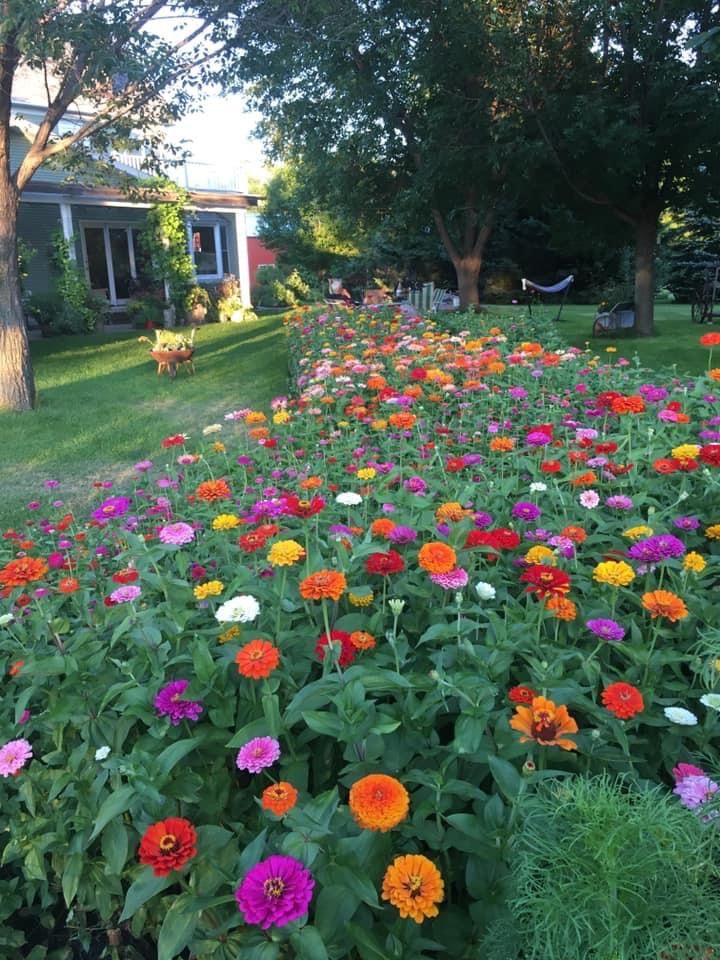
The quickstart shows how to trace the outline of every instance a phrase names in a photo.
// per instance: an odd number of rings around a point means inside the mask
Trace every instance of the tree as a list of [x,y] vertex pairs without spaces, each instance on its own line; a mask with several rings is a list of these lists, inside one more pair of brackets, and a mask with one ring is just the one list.
[[[126,148],[142,144],[149,169],[153,169],[163,126],[177,119],[189,106],[193,86],[222,48],[209,40],[214,12],[207,3],[173,0],[0,0],[0,409],[27,410],[35,405],[35,388],[22,307],[18,271],[17,216],[21,194],[44,163],[61,161],[65,168],[93,167],[99,171],[118,143]],[[13,84],[22,67],[39,71],[44,79],[48,106],[25,156],[15,171],[10,164]],[[59,132],[59,125],[72,106],[78,107],[82,118],[74,127]],[[182,15],[194,12],[198,15],[190,20]]]
[[302,165],[324,205],[355,218],[362,229],[371,230],[392,214],[416,220],[419,207],[431,218],[454,267],[462,304],[478,304],[478,280],[486,243],[493,227],[498,203],[516,174],[531,161],[522,146],[523,117],[504,93],[506,75],[514,61],[511,23],[490,0],[455,0],[451,4],[424,0],[312,0],[288,4],[286,0],[260,0],[252,7],[255,18],[259,10],[263,25],[261,31],[240,14],[235,17],[236,57],[230,71],[239,85],[246,83],[254,105],[265,117],[263,128],[278,156]]
[[[717,131],[720,126],[720,60],[693,50],[689,41],[706,31],[719,10],[716,2],[682,2],[678,0],[580,0],[560,4],[547,0],[528,5],[520,24],[521,45],[526,57],[523,83],[527,89],[527,104],[572,193],[585,204],[586,210],[602,206],[633,231],[635,250],[635,298],[637,331],[642,335],[654,334],[655,255],[662,212],[706,200],[720,191],[720,165],[717,160]],[[568,32],[557,29],[561,19],[585,24],[592,31],[593,43],[568,44]],[[557,62],[562,57],[568,63],[564,75],[558,75]]]

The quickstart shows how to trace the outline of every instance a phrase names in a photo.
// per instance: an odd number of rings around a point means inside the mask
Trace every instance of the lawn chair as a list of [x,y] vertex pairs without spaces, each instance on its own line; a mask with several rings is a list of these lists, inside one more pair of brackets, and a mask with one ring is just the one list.
[[434,290],[431,306],[431,312],[438,312],[442,310],[450,310],[459,304],[459,299],[457,305],[455,302],[456,299],[450,290],[438,288]]
[[631,300],[617,304],[608,311],[598,312],[593,322],[592,337],[605,336],[616,336],[631,332],[635,327],[635,305]]

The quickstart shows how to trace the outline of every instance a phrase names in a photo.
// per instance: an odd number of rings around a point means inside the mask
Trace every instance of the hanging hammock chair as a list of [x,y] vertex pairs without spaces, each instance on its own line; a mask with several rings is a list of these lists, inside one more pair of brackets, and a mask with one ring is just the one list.
[[[563,297],[555,320],[559,320],[564,306],[568,291],[574,280],[574,275],[571,275],[553,285],[547,286],[542,285],[522,277],[522,287],[523,291],[533,293],[533,292],[549,294],[563,293]],[[529,315],[532,315],[532,306],[529,299],[528,304]]]

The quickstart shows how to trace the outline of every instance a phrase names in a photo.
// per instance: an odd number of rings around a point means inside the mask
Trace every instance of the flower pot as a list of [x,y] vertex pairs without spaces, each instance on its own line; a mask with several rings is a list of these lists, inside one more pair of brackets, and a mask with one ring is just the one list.
[[197,304],[186,312],[186,319],[189,324],[195,325],[199,325],[203,323],[207,314],[207,308],[201,304]]

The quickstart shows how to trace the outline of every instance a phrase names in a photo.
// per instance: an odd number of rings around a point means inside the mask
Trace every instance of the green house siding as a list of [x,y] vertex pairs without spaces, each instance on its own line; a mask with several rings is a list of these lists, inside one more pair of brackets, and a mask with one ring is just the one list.
[[33,293],[43,294],[51,292],[53,285],[52,281],[53,269],[51,262],[52,244],[52,235],[56,230],[61,231],[60,211],[58,204],[32,203],[21,203],[18,218],[18,236],[35,251],[28,264],[28,276],[24,283],[25,289]]

